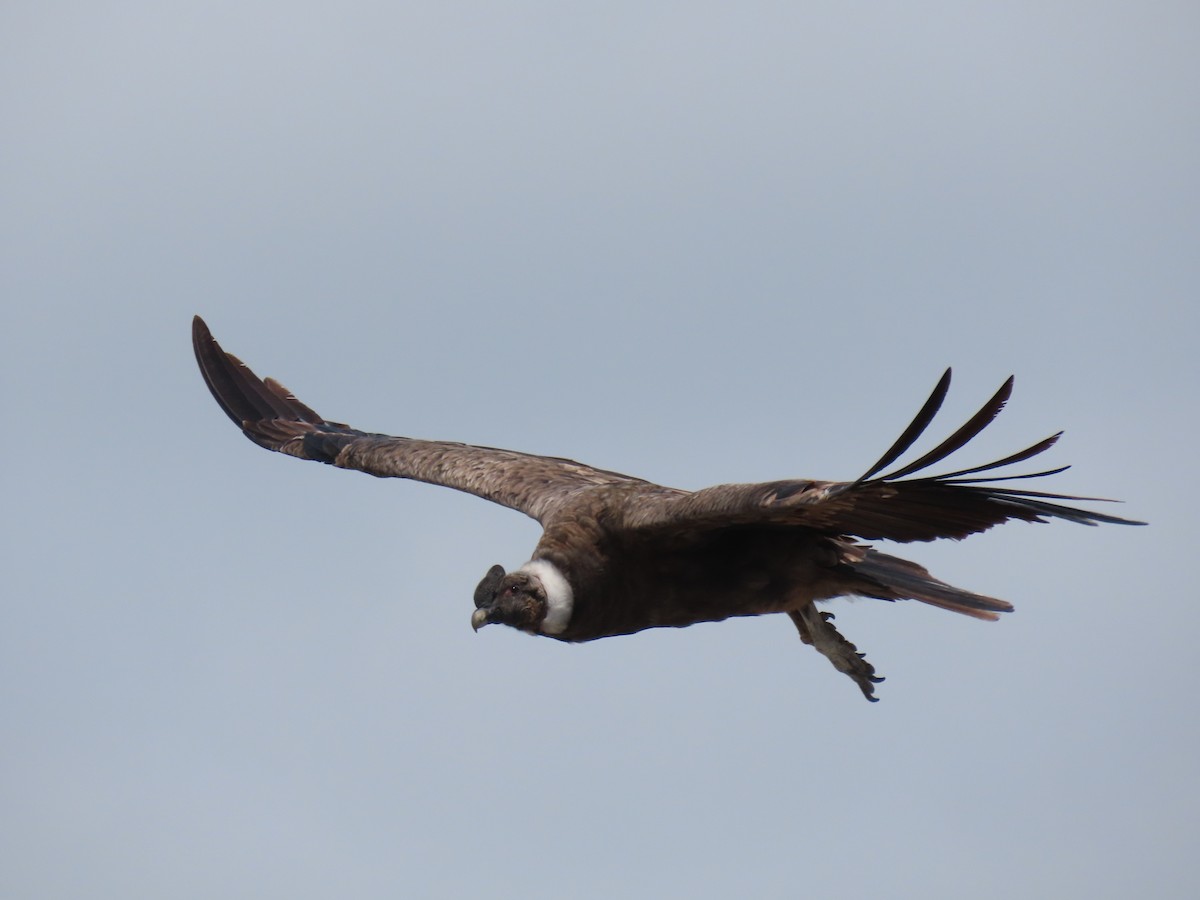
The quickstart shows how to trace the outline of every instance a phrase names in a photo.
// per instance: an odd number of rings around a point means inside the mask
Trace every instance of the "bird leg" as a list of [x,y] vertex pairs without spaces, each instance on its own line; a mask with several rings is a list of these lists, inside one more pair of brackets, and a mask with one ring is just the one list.
[[832,613],[817,610],[814,604],[810,602],[798,609],[788,613],[798,629],[803,642],[810,645],[827,657],[834,667],[854,680],[868,700],[874,702],[878,700],[874,695],[874,684],[884,681],[883,677],[877,677],[873,666],[865,660],[864,654],[858,652],[854,644],[845,639],[830,622],[834,617]]

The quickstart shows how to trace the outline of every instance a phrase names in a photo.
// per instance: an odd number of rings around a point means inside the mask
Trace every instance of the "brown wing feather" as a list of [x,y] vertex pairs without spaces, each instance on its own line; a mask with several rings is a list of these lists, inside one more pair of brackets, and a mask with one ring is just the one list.
[[544,523],[575,491],[599,485],[640,482],[632,477],[593,468],[570,460],[450,442],[429,441],[362,432],[340,423],[327,421],[273,379],[261,379],[236,357],[223,350],[198,315],[193,322],[193,345],[201,373],[218,404],[250,440],[267,449],[383,477],[399,477],[441,485],[479,496],[522,512]]
[[1012,519],[1041,522],[1054,517],[1083,524],[1145,524],[1054,502],[1059,500],[1109,502],[1098,499],[995,486],[992,482],[1048,476],[1066,467],[1033,473],[976,478],[957,477],[995,470],[1033,457],[1052,447],[1059,435],[1054,435],[1001,460],[940,475],[898,480],[940,462],[979,434],[1003,408],[1013,385],[1011,377],[970,420],[930,452],[890,474],[871,477],[897,460],[930,424],[949,386],[949,369],[921,411],[892,448],[863,477],[853,482],[799,481],[720,485],[678,497],[650,497],[627,515],[626,525],[633,528],[703,528],[749,523],[775,523],[810,528],[821,532],[903,542],[965,537]]

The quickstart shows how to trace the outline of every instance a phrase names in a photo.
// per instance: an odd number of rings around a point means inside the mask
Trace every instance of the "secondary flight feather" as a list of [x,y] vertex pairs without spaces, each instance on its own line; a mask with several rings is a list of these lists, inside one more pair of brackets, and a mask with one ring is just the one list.
[[1067,504],[1102,500],[1009,486],[1013,482],[1052,476],[1064,467],[1019,474],[990,474],[1035,457],[1053,446],[1061,432],[994,462],[935,475],[921,474],[970,442],[998,415],[1012,394],[1011,376],[971,419],[926,454],[889,472],[933,422],[950,387],[949,368],[910,425],[880,459],[855,481],[786,480],[754,484],[727,484],[689,492],[564,459],[492,448],[371,433],[323,418],[272,378],[261,379],[236,357],[222,349],[198,315],[193,321],[193,346],[202,376],[219,406],[250,440],[267,449],[381,477],[407,478],[461,490],[524,513],[541,523],[544,531],[528,562],[511,572],[494,565],[475,589],[472,625],[504,624],[526,632],[573,642],[749,615],[788,614],[803,641],[821,652],[872,701],[880,676],[815,604],[843,595],[890,600],[913,599],[985,620],[1013,610],[1008,602],[948,585],[916,563],[877,551],[862,540],[921,541],[965,537],[1012,519],[1039,523],[1056,518],[1084,524],[1145,524]]

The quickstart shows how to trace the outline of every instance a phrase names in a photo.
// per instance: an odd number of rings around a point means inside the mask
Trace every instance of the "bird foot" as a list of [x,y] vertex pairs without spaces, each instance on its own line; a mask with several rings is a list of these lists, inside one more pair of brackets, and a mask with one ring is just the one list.
[[874,685],[883,681],[884,677],[876,676],[874,668],[857,649],[854,644],[845,639],[830,622],[835,618],[832,613],[817,610],[814,604],[808,603],[799,610],[788,612],[798,629],[803,642],[812,646],[826,657],[837,670],[847,675],[857,684],[864,695],[871,703],[879,700],[874,695]]

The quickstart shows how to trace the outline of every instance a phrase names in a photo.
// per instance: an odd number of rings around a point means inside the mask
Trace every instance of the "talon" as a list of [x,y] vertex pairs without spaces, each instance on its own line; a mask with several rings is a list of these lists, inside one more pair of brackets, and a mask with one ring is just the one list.
[[809,606],[790,614],[800,633],[801,639],[824,655],[836,669],[852,679],[866,698],[875,703],[879,698],[873,697],[874,685],[884,681],[884,677],[875,675],[875,668],[857,648],[839,633],[830,622],[835,614]]

